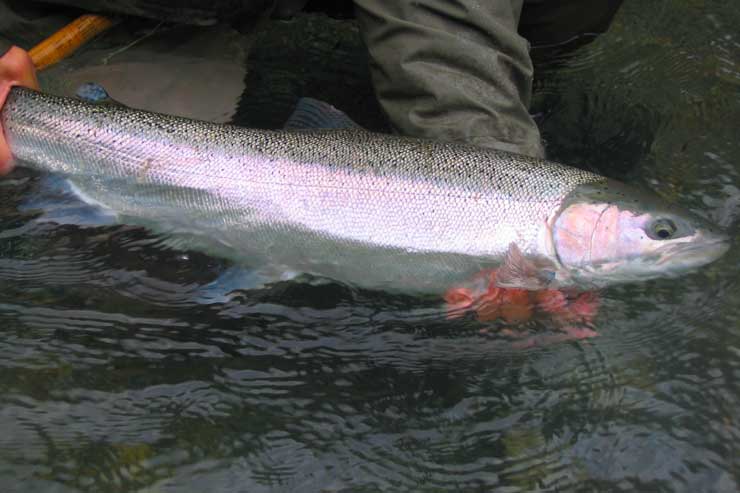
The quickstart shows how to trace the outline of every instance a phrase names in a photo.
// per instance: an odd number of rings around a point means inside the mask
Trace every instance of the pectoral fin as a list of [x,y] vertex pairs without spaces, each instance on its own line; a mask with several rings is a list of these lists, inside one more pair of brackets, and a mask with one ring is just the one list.
[[500,287],[511,288],[520,288],[530,290],[537,290],[548,289],[556,274],[552,270],[545,268],[524,256],[520,249],[515,243],[511,243],[505,258],[504,262],[497,272],[496,284]]

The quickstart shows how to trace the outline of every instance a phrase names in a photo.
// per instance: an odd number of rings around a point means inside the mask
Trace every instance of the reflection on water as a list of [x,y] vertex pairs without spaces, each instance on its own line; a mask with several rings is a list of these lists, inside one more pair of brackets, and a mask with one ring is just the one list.
[[[22,170],[0,183],[0,329],[0,488],[4,491],[387,491],[597,491],[737,491],[740,477],[737,461],[740,438],[740,314],[737,250],[708,268],[680,279],[617,287],[603,292],[595,339],[521,350],[472,320],[445,320],[433,301],[360,291],[344,285],[283,282],[269,289],[239,290],[221,303],[195,304],[193,296],[228,267],[217,259],[171,249],[162,240],[134,227],[108,225],[102,217],[75,225],[46,222],[88,214],[60,195],[45,212],[43,179]],[[711,215],[737,237],[740,92],[740,45],[736,30],[740,17],[726,2],[662,1],[647,3],[627,0],[610,32],[565,61],[541,68],[537,101],[550,155],[650,186],[664,196]]]

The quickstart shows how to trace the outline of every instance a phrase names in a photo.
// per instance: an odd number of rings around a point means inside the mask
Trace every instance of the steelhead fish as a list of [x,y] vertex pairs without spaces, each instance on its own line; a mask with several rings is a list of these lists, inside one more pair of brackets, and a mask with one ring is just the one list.
[[271,271],[290,270],[315,274],[363,287],[395,291],[439,293],[486,270],[497,269],[497,282],[502,286],[535,289],[569,287],[588,288],[678,274],[714,261],[728,249],[727,238],[707,221],[653,195],[583,170],[547,161],[472,146],[413,139],[352,129],[271,131],[208,123],[112,105],[103,105],[53,96],[17,87],[10,92],[0,116],[13,156],[27,166],[66,176],[87,200],[113,210],[121,222],[140,225],[178,239],[179,245]]

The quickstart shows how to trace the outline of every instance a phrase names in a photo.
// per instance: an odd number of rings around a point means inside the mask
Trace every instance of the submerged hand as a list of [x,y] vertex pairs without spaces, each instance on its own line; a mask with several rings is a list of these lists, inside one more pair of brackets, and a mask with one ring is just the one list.
[[[38,82],[36,76],[35,68],[31,59],[26,51],[17,47],[12,47],[7,53],[0,58],[0,109],[1,109],[12,86],[17,85],[31,88],[38,89]],[[5,139],[4,133],[0,127],[0,176],[9,173],[12,168],[12,155]]]

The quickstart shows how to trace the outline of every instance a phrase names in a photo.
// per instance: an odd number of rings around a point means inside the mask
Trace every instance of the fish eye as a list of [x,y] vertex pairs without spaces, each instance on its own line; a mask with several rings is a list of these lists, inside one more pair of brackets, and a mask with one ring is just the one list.
[[651,226],[651,228],[653,235],[651,235],[654,239],[658,239],[663,240],[670,239],[676,232],[677,228],[674,222],[669,219],[657,219]]

